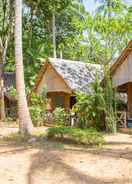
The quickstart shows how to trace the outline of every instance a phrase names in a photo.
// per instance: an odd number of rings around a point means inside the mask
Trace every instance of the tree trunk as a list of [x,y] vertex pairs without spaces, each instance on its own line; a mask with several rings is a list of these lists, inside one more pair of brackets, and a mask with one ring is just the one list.
[[2,44],[2,42],[0,42],[1,43],[0,46],[0,120],[3,121],[4,121],[6,116],[5,114],[5,110],[4,95],[4,77],[3,62],[3,53],[4,55],[3,49],[4,51]]
[[53,57],[56,58],[56,31],[55,18],[55,10],[52,15],[52,25],[53,39]]
[[5,108],[4,93],[4,78],[3,65],[2,60],[1,58],[0,67],[0,120],[3,121],[4,121],[6,116],[5,113]]
[[63,53],[61,49],[60,52],[60,58],[63,59]]
[[23,64],[22,46],[22,0],[15,0],[15,53],[16,71],[16,88],[17,92],[18,108],[18,113],[20,132],[23,133],[29,133],[29,135],[32,131],[32,123],[30,115],[28,108],[26,96],[25,87],[24,77]]

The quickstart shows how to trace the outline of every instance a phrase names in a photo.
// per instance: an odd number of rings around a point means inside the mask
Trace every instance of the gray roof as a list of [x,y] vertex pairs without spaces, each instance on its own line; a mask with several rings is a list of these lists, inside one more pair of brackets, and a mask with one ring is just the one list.
[[15,73],[13,72],[5,72],[4,75],[4,90],[5,88],[4,92],[6,96],[10,99],[12,99],[12,97],[10,95],[10,91],[12,87],[15,87]]
[[97,64],[86,63],[79,61],[75,61],[60,59],[56,59],[50,58],[49,61],[56,70],[63,78],[67,83],[72,90],[74,91],[78,91],[86,93],[88,93],[91,91],[89,85],[91,83],[95,80],[96,73],[98,72],[101,78],[102,78],[101,66]]

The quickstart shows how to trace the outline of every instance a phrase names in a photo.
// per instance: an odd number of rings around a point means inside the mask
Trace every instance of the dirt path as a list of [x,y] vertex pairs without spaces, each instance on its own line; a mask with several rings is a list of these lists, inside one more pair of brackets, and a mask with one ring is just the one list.
[[107,143],[103,149],[79,147],[71,145],[64,145],[60,143],[59,144],[50,142],[45,140],[42,147],[38,147],[37,145],[29,146],[16,146],[0,143],[0,184],[63,184],[126,184],[132,184],[132,136],[124,134],[117,134],[113,136],[105,136]]

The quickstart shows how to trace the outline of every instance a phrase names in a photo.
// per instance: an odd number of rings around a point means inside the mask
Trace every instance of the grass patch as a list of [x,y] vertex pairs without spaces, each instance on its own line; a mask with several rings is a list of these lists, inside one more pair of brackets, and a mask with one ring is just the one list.
[[3,141],[9,142],[20,143],[25,143],[33,136],[28,135],[24,135],[19,133],[13,133],[7,136],[4,136],[3,139]]
[[4,143],[8,144],[6,143],[13,145],[23,145],[21,146],[25,145],[26,146],[31,145],[35,145],[44,144],[45,142],[45,140],[47,140],[46,132],[38,131],[36,133],[35,131],[32,135],[24,134],[26,135],[16,132],[18,133],[12,133],[6,136],[4,136],[0,139],[0,143]]
[[79,144],[96,145],[103,145],[105,141],[104,140],[102,133],[98,132],[97,130],[92,128],[86,129],[75,128],[61,127],[51,127],[53,128],[49,128],[47,133],[48,137],[48,138],[52,138],[67,139],[73,140],[75,142]]

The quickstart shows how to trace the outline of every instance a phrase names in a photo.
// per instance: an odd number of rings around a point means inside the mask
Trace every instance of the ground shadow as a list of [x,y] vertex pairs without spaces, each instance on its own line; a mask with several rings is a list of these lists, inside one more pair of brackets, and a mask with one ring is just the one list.
[[[88,173],[82,172],[79,168],[75,168],[73,164],[71,167],[71,165],[65,162],[63,158],[64,154],[63,154],[65,151],[65,155],[67,150],[59,151],[57,151],[53,149],[45,150],[46,149],[42,149],[36,153],[32,156],[32,160],[28,175],[27,176],[27,184],[35,184],[34,178],[37,176],[37,173],[41,173],[41,180],[43,181],[42,184],[44,183],[47,184],[58,184],[62,183],[66,184],[70,183],[75,184],[109,184],[124,184],[128,182],[129,182],[129,180],[124,178],[124,180],[115,178],[116,179],[111,178],[104,180],[101,176],[98,178],[93,177],[88,175]],[[47,176],[47,172],[51,173]],[[58,177],[62,175],[62,179],[61,177]],[[93,153],[93,152],[89,152],[91,153]]]
[[132,145],[132,142],[118,141],[108,141],[110,142],[106,142],[105,145]]
[[66,150],[78,152],[82,152],[89,153],[95,155],[97,155],[101,157],[108,157],[120,159],[121,158],[125,159],[132,160],[132,149],[127,148],[125,149],[118,149],[106,148],[96,149],[98,148],[94,149],[85,149],[79,148],[81,149],[71,148],[67,148]]
[[[31,155],[31,164],[29,168],[29,170],[27,174],[27,184],[62,184],[60,183],[67,184],[121,184],[132,183],[129,179],[123,178],[125,179],[109,178],[104,180],[102,176],[94,177],[90,175],[86,172],[77,167],[75,167],[74,163],[72,164],[67,163],[63,157],[68,153],[72,152],[75,153],[75,157],[78,153],[84,154],[84,153],[88,155],[91,154],[103,157],[108,157],[120,159],[121,158],[125,159],[132,160],[132,149],[130,148],[123,148],[116,147],[116,150],[114,145],[125,145],[123,144],[129,145],[129,142],[110,142],[106,145],[113,145],[113,148],[108,148],[104,147],[100,149],[98,148],[92,148],[90,147],[72,144],[65,144],[63,148],[55,148],[55,145],[59,145],[61,143],[59,142],[54,142],[47,140],[43,139],[40,143],[39,141],[34,144],[25,144],[27,143],[21,144],[9,144],[9,150],[1,151],[0,154],[14,154],[18,152],[22,153],[23,152],[28,150],[29,149],[35,148],[37,150],[37,154],[36,152]],[[37,173],[40,173],[41,181],[40,183],[36,181],[35,177],[37,176]],[[4,145],[6,147],[8,144],[6,141],[6,144],[0,144],[1,149]],[[49,172],[51,174],[46,174]]]

